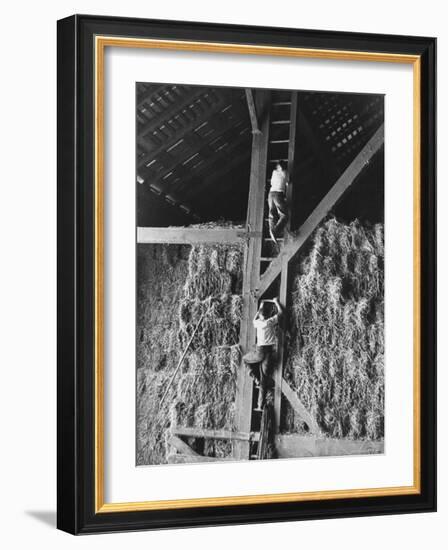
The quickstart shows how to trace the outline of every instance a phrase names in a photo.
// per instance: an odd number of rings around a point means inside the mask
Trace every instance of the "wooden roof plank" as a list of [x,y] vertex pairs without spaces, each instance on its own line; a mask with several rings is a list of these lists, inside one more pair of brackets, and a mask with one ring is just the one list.
[[[201,120],[196,121],[197,126],[188,128],[181,132],[177,132],[170,141],[170,143],[159,147],[150,154],[152,155],[147,155],[144,160],[139,160],[139,167],[143,167],[149,160],[157,159],[161,152],[171,148],[174,143],[182,139],[189,142],[191,148],[191,152],[196,152],[198,147],[204,146],[209,141],[196,132],[197,127],[206,124],[214,131],[213,138],[216,138],[235,126],[235,120],[224,115],[219,111],[204,115],[204,119],[201,123]],[[241,105],[236,104],[232,104],[233,112],[237,117],[245,114]],[[176,159],[178,163],[181,160]]]
[[178,98],[169,105],[164,108],[159,116],[150,121],[142,128],[138,129],[139,136],[143,138],[149,133],[155,130],[162,124],[169,120],[178,113],[182,113],[188,106],[206,94],[214,93],[211,88],[196,87],[192,87],[182,98]]

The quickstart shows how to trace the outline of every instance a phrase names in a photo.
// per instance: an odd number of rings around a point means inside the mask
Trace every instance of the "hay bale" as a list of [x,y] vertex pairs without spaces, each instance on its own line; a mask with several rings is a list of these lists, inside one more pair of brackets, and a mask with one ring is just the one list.
[[[137,445],[137,464],[153,464],[166,463],[167,452],[164,434],[170,425],[193,426],[212,429],[233,429],[236,376],[240,361],[239,340],[242,302],[241,298],[243,250],[242,245],[210,245],[190,245],[187,256],[184,249],[178,253],[163,250],[174,245],[156,245],[160,250],[156,256],[147,248],[142,252],[152,257],[139,284],[139,309],[143,314],[139,316],[138,329],[143,334],[138,344],[137,421],[138,438]],[[200,318],[205,313],[204,318],[193,340],[171,390],[161,408],[157,407],[165,388]],[[210,456],[225,457],[231,454],[231,444],[225,441],[209,441],[204,448],[204,453]]]
[[[285,375],[306,407],[314,416],[322,432],[330,437],[377,440],[384,437],[384,232],[383,225],[365,226],[356,221],[348,225],[331,218],[316,230],[307,254],[292,265],[293,277],[289,335],[286,348]],[[303,432],[304,425],[287,404],[284,408],[283,427],[286,432]]]

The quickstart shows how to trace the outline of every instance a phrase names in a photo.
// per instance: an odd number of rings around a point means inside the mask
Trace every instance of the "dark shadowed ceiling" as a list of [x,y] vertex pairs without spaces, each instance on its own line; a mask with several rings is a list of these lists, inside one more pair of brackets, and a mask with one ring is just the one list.
[[[137,223],[141,226],[187,225],[193,223],[222,220],[240,222],[246,218],[252,136],[250,119],[244,89],[162,84],[137,83]],[[298,107],[295,178],[294,185],[298,190],[294,207],[294,225],[300,225],[380,125],[384,117],[384,97],[379,95],[317,92],[298,92]],[[351,194],[352,199],[345,203],[356,210],[357,206],[374,219],[382,216],[382,189],[383,167],[382,160],[376,160],[372,169],[365,171],[366,184],[363,190]],[[381,179],[381,188],[378,193],[378,179]],[[375,200],[366,199],[369,193]]]
[[195,221],[207,221],[222,218],[237,220],[245,220],[249,179],[251,144],[251,127],[244,89],[212,88],[198,86],[141,84],[137,84],[137,171],[138,215],[139,225],[156,226]]

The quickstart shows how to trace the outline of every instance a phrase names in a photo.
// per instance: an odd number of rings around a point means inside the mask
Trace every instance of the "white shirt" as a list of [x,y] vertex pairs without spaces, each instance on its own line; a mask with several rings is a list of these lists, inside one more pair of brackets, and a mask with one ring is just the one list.
[[255,319],[253,322],[254,327],[256,328],[257,336],[257,344],[261,346],[264,345],[275,345],[277,342],[277,332],[278,320],[279,316],[277,314],[272,317],[263,320],[259,319]]
[[271,180],[271,186],[270,191],[276,192],[280,192],[285,193],[286,191],[286,186],[288,178],[287,172],[282,170],[283,171],[279,171],[275,169],[272,173]]

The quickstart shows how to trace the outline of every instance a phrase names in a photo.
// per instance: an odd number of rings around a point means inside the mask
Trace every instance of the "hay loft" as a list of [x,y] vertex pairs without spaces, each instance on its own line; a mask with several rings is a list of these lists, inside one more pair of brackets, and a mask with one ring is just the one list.
[[[384,424],[384,241],[384,99],[381,95],[217,88],[197,86],[137,84],[137,198],[138,284],[137,463],[146,464],[376,453],[383,452]],[[253,319],[262,300],[277,297],[285,311],[272,351],[272,384],[261,392],[241,358],[257,343]],[[269,222],[274,217],[271,175],[279,164],[286,167],[278,207],[284,224],[277,241]]]

